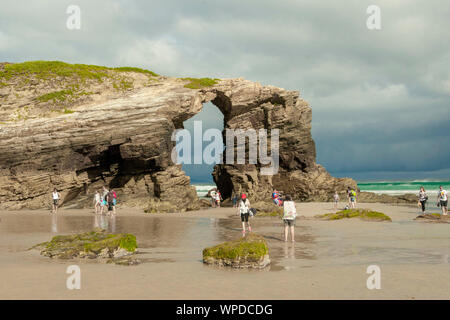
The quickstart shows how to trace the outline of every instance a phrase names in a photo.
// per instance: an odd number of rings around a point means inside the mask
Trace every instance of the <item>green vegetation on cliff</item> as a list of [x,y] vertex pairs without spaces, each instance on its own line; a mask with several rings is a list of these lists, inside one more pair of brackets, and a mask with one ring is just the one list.
[[182,80],[190,81],[188,84],[184,85],[184,87],[192,89],[200,89],[205,87],[209,87],[214,85],[217,84],[220,79],[204,78],[182,78]]
[[364,220],[375,221],[392,221],[391,218],[383,213],[367,209],[347,209],[349,210],[344,210],[333,213],[318,215],[314,216],[317,218],[327,220],[338,220],[348,218],[359,218]]
[[77,78],[81,80],[91,79],[100,81],[104,78],[112,77],[108,71],[125,72],[132,72],[146,74],[152,76],[158,76],[157,74],[151,71],[143,69],[131,67],[122,67],[112,68],[101,66],[81,64],[73,64],[57,61],[28,61],[28,62],[9,64],[5,64],[1,70],[0,68],[0,79],[2,78],[8,80],[14,77],[35,75],[39,79],[50,79],[56,76],[67,78]]

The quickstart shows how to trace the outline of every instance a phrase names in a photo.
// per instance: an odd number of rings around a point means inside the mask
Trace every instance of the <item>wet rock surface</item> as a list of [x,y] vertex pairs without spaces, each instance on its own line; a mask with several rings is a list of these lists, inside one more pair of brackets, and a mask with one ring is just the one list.
[[421,214],[417,216],[417,217],[413,219],[415,220],[427,222],[438,223],[450,223],[450,217],[449,215],[445,215],[433,213],[431,214]]
[[346,210],[342,210],[335,213],[331,213],[319,215],[314,216],[316,219],[325,220],[336,220],[356,218],[367,221],[376,221],[381,222],[386,221],[391,222],[392,220],[390,217],[383,213],[375,211],[368,209],[350,209]]
[[95,259],[123,265],[129,265],[138,264],[139,260],[135,258],[137,246],[136,237],[131,234],[114,234],[108,233],[104,230],[100,229],[96,229],[92,231],[79,234],[54,236],[51,241],[42,243],[35,246],[31,249],[39,249],[41,255],[55,259]]
[[253,233],[246,234],[246,236],[211,247],[203,249],[203,261],[205,264],[242,269],[261,269],[266,267],[270,264],[269,251],[266,242],[263,237]]

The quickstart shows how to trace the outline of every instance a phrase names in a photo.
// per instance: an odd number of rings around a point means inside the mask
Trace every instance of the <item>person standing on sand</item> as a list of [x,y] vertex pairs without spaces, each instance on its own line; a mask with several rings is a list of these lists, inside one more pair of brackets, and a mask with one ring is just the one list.
[[237,206],[237,202],[238,198],[237,193],[233,191],[232,199],[233,207],[234,208],[238,207]]
[[56,214],[57,213],[59,200],[61,197],[60,193],[58,192],[56,188],[55,187],[52,193],[52,201],[53,199],[52,208],[52,213]]
[[112,191],[109,191],[106,196],[107,205],[108,207],[108,216],[109,214],[110,216],[114,209],[114,199]]
[[252,231],[251,227],[249,223],[249,215],[250,203],[245,194],[244,193],[241,195],[241,199],[239,202],[239,209],[238,214],[240,214],[242,225],[243,230],[242,231],[243,236],[245,236],[246,232],[246,228],[245,224],[247,223],[249,233],[250,232]]
[[97,190],[94,196],[93,202],[94,202],[95,215],[96,214],[98,214],[101,210],[101,196],[99,191]]
[[295,241],[294,236],[294,231],[295,221],[297,214],[296,210],[295,203],[290,195],[286,195],[285,200],[283,203],[283,215],[282,219],[284,223],[284,232],[285,242],[289,241],[288,240],[288,234],[290,228],[291,237],[291,241],[294,242]]
[[350,191],[350,208],[356,208],[356,191],[352,189]]
[[211,202],[211,207],[214,208],[216,207],[216,192],[214,189],[210,192]]
[[336,190],[333,197],[334,199],[334,209],[337,209],[338,204],[339,200],[339,196],[337,191]]
[[218,191],[217,190],[215,199],[216,201],[216,206],[220,208],[220,204],[222,199],[220,191]]
[[421,206],[422,212],[423,214],[425,211],[425,206],[426,202],[428,199],[428,197],[425,190],[423,186],[420,187],[419,196],[419,205]]
[[442,186],[438,187],[440,188],[438,195],[438,203],[441,207],[442,213],[442,215],[447,215],[448,213],[447,207],[448,205],[448,194],[446,190],[444,190]]

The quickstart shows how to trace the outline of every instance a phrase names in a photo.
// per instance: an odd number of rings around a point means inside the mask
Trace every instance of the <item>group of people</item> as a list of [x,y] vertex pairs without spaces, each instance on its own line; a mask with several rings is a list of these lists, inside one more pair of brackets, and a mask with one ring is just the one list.
[[[447,215],[448,213],[448,195],[447,191],[442,187],[444,186],[440,186],[439,191],[437,197],[437,207],[441,207],[442,215]],[[420,189],[418,197],[418,205],[421,209],[423,213],[425,212],[426,208],[426,203],[428,200],[428,196],[424,187],[422,186]]]
[[100,214],[101,216],[105,210],[108,215],[115,214],[116,214],[117,197],[117,193],[113,189],[109,190],[104,185],[102,189],[103,190],[97,190],[94,196],[93,203],[94,201],[94,206],[95,214]]
[[211,202],[211,207],[216,208],[214,207],[218,207],[220,208],[221,201],[223,200],[220,191],[216,189],[215,189],[210,192]]
[[[294,233],[295,220],[297,215],[295,203],[290,195],[286,195],[282,203],[283,209],[283,214],[282,219],[284,223],[284,241],[287,242],[289,233],[290,232],[292,242],[295,242]],[[247,231],[251,233],[252,229],[249,221],[249,217],[254,215],[256,210],[251,208],[250,202],[245,193],[242,193],[239,201],[237,214],[240,215],[241,220],[242,224],[242,233],[244,237]]]
[[[103,214],[103,212],[107,213],[108,215],[117,213],[116,212],[117,198],[117,194],[114,189],[108,190],[106,186],[103,186],[102,190],[96,190],[93,201],[95,214]],[[56,214],[58,209],[59,203],[61,196],[60,192],[54,187],[52,194],[52,213]]]

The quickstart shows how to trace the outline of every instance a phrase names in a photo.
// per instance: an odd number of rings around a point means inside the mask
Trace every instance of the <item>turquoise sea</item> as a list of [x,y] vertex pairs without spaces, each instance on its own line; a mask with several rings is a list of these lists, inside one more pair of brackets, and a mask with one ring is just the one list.
[[398,195],[408,193],[418,193],[422,185],[429,194],[437,194],[439,190],[439,186],[442,185],[446,190],[450,190],[450,181],[422,181],[414,180],[412,181],[394,181],[358,182],[358,186],[361,191],[366,191],[381,194]]
[[[437,194],[440,185],[442,185],[446,190],[450,191],[450,181],[423,181],[414,180],[410,181],[370,181],[358,182],[358,186],[361,191],[366,191],[381,194],[398,195],[407,193],[411,193],[415,194],[419,192],[420,187],[423,186],[428,194]],[[195,186],[199,197],[204,197],[209,190],[215,187],[214,183],[197,183],[193,185]]]

